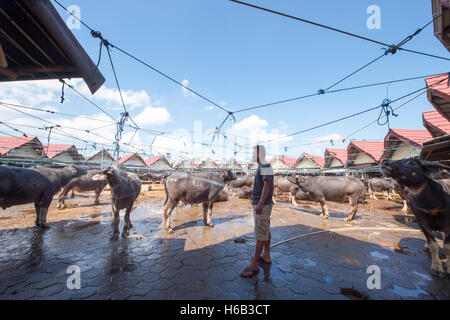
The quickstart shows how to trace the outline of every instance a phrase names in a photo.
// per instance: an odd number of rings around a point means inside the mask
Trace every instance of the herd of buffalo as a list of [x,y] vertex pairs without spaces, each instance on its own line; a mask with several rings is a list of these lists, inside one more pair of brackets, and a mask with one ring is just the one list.
[[[214,202],[226,200],[228,196],[226,189],[233,192],[233,197],[237,192],[240,198],[250,198],[254,176],[248,175],[236,176],[230,169],[217,173],[198,173],[174,172],[155,174],[149,174],[139,177],[135,174],[126,172],[120,168],[112,167],[100,170],[86,170],[74,165],[69,165],[63,168],[47,168],[43,167],[23,168],[0,166],[0,205],[3,209],[22,204],[34,203],[36,212],[36,227],[49,228],[46,218],[48,209],[55,195],[60,192],[58,199],[58,209],[65,209],[65,199],[70,191],[95,191],[95,204],[99,204],[99,196],[107,184],[111,190],[112,209],[114,216],[112,240],[118,240],[119,234],[120,210],[126,210],[122,236],[127,237],[132,226],[130,215],[134,203],[141,191],[141,179],[162,180],[166,196],[163,209],[164,227],[167,232],[173,232],[170,223],[171,212],[179,204],[203,204],[203,218],[205,226],[214,227],[211,218]],[[403,210],[407,210],[414,215],[427,240],[427,244],[432,256],[432,272],[441,275],[445,274],[439,255],[439,247],[434,236],[435,230],[444,233],[444,250],[450,262],[450,190],[449,167],[439,163],[424,161],[417,159],[406,159],[381,165],[383,173],[387,178],[362,179],[350,176],[274,176],[275,191],[289,193],[289,201],[296,206],[296,200],[308,200],[320,203],[322,210],[321,218],[328,218],[327,201],[349,201],[350,209],[346,221],[353,220],[360,204],[366,200],[366,190],[374,200],[376,192],[384,192],[386,197],[390,200],[393,189],[403,200]],[[447,263],[447,273],[450,273],[450,263]]]

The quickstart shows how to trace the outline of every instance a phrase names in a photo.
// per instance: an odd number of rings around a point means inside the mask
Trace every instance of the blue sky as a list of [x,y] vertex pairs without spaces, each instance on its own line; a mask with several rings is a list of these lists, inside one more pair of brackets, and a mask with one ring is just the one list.
[[[233,110],[309,94],[326,87],[383,53],[381,46],[306,24],[223,0],[150,0],[119,1],[59,0],[64,6],[77,5],[81,8],[81,18],[112,43],[133,54],[181,82],[187,80],[188,86],[228,109]],[[182,88],[113,49],[112,53],[122,88],[130,93],[125,102],[129,106],[132,117],[137,117],[143,127],[170,132],[173,137],[186,139],[187,145],[175,139],[160,139],[152,152],[170,152],[174,158],[182,155],[211,156],[219,160],[233,156],[233,143],[217,142],[226,147],[224,152],[217,144],[212,150],[189,144],[193,139],[194,121],[201,121],[204,132],[214,128],[224,119],[226,114],[203,100],[184,92]],[[253,0],[251,3],[342,29],[388,43],[395,44],[432,19],[431,1],[366,1],[362,0],[336,1],[296,1],[292,0],[264,1]],[[389,98],[393,99],[425,86],[424,79],[316,97],[237,114],[236,123],[228,120],[223,129],[230,137],[235,134],[241,137],[252,135],[264,140],[308,128],[380,104],[389,90]],[[389,55],[339,85],[336,89],[377,82],[444,72],[448,71],[449,62],[404,52]],[[347,147],[337,139],[376,119],[380,111],[373,111],[364,115],[300,135],[269,148],[269,152],[280,153],[287,145],[289,156],[299,156],[303,151],[321,155],[326,147]],[[67,90],[67,102],[59,104],[59,84],[55,83],[42,90],[52,97],[31,102],[15,95],[1,83],[0,91],[13,101],[54,108],[58,111],[93,116],[99,112]],[[398,111],[399,117],[391,120],[391,128],[423,129],[421,112],[433,109],[424,95]],[[104,51],[100,68],[106,79],[105,88],[111,90],[95,95],[93,99],[117,117],[120,112],[115,83]],[[432,24],[407,44],[406,48],[448,57],[448,52],[434,36]],[[93,60],[97,62],[99,42],[84,27],[72,31]],[[365,24],[369,16],[366,11],[370,5],[378,5],[381,10],[381,30],[369,30]],[[351,138],[383,140],[388,129],[375,124]],[[148,153],[152,137],[140,131],[133,141]],[[211,135],[207,131],[195,139],[207,143],[211,140]],[[311,143],[312,139],[326,140],[331,137],[335,139],[335,143]],[[28,89],[40,92],[40,85],[25,84]],[[245,150],[240,150],[239,159],[247,158]],[[126,138],[131,140],[132,130],[126,130]],[[68,15],[57,7],[62,17],[67,20]],[[95,141],[94,137],[85,137]]]

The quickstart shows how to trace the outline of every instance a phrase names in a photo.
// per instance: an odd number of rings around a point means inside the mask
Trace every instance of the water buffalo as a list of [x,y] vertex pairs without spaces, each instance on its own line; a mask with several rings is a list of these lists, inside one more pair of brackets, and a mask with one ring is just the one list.
[[221,190],[215,200],[215,202],[223,202],[228,201],[228,194],[225,190]]
[[320,176],[315,177],[288,177],[288,180],[299,187],[312,201],[318,201],[322,208],[322,212],[321,217],[326,218],[329,216],[326,201],[343,201],[348,199],[351,209],[348,216],[345,220],[346,222],[353,220],[358,208],[358,204],[364,202],[366,195],[364,185],[359,179],[351,177],[342,177]]
[[373,178],[368,180],[368,189],[370,194],[370,198],[376,200],[375,192],[384,192],[384,193],[388,200],[392,200],[391,194],[394,188],[394,184],[392,180],[388,180],[381,178]]
[[110,167],[99,171],[98,175],[93,176],[93,181],[106,180],[111,188],[112,210],[114,215],[113,230],[113,235],[110,240],[114,241],[119,238],[119,233],[120,211],[123,209],[127,209],[124,217],[125,223],[122,233],[122,237],[125,237],[129,235],[129,230],[133,227],[130,218],[130,214],[134,203],[141,191],[141,182],[136,174],[126,172],[114,167]]
[[253,190],[253,188],[247,187],[242,187],[239,192],[239,198],[242,199],[251,199],[251,195]]
[[0,206],[4,209],[17,205],[34,203],[36,214],[36,218],[35,225],[43,228],[48,228],[50,227],[46,220],[47,212],[54,195],[65,185],[72,179],[86,174],[86,170],[74,165],[69,165],[65,167],[56,169],[43,167],[36,167],[29,169],[12,167],[0,166]]
[[146,173],[140,176],[141,179],[151,181],[159,181],[163,180],[173,173],[171,172],[173,171],[162,171],[164,172],[160,172],[156,173],[157,172],[152,172]]
[[170,214],[177,205],[180,200],[186,204],[203,203],[203,221],[206,226],[214,227],[211,218],[213,205],[220,192],[224,187],[226,182],[236,179],[231,170],[225,170],[219,174],[194,174],[182,172],[176,172],[169,176],[164,182],[164,187],[166,195],[166,199],[164,205],[164,225],[166,232],[170,233],[174,231],[170,228]]
[[[276,176],[275,175],[274,184],[274,189],[280,191],[284,193],[289,193],[289,201],[295,206],[297,206],[297,203],[295,201],[295,196],[299,190],[299,187],[295,184],[288,180],[288,177]],[[275,199],[273,199],[273,202],[276,203]]]
[[431,177],[436,169],[450,170],[450,167],[436,163],[414,159],[406,159],[399,161],[386,163],[382,165],[383,172],[390,176],[407,189],[408,195],[408,202],[410,210],[415,216],[419,225],[427,240],[428,246],[431,252],[432,258],[431,272],[440,275],[445,275],[444,270],[439,255],[439,246],[436,241],[433,232],[440,231],[444,233],[444,249],[447,259],[447,273],[450,274],[450,180],[447,179],[439,180],[432,179]]
[[247,175],[238,177],[237,178],[236,180],[228,181],[226,184],[228,187],[233,189],[234,188],[239,189],[245,187],[252,187],[253,185],[253,183],[254,177]]
[[99,180],[95,181],[91,178],[100,172],[99,170],[88,170],[86,175],[81,176],[73,179],[66,185],[63,188],[58,198],[58,209],[62,210],[66,208],[65,199],[68,193],[75,190],[79,192],[91,191],[95,191],[95,205],[99,205],[99,199],[100,195],[104,188],[107,184],[106,180]]
[[394,185],[394,189],[397,194],[401,197],[403,205],[402,210],[402,211],[407,212],[408,210],[408,192],[407,188],[401,185],[395,180],[393,180]]

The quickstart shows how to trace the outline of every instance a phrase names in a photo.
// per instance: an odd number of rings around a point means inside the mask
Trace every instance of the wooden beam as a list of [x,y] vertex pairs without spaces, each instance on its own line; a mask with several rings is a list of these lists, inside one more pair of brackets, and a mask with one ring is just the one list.
[[7,77],[10,80],[16,80],[18,77],[18,75],[14,72],[11,70],[7,68],[0,67],[0,75]]
[[0,45],[0,67],[5,68],[9,67],[7,62],[6,57],[1,44]]

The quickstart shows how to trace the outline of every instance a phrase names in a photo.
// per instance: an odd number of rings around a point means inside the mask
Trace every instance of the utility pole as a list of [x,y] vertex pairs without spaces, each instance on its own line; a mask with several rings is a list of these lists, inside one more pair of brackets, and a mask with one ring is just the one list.
[[[47,144],[46,153],[48,156],[48,152],[50,143],[51,134],[53,129],[61,127],[59,126],[61,125],[56,125],[54,126],[46,126],[43,128],[41,129],[48,131],[49,131],[48,135]],[[44,158],[44,153],[42,157]]]

